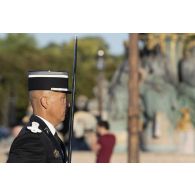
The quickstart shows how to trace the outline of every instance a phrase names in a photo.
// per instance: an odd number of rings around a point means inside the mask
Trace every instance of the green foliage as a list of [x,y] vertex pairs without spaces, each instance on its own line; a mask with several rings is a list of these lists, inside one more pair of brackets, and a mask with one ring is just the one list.
[[[35,39],[28,34],[8,34],[4,39],[0,39],[0,76],[2,79],[0,83],[0,108],[1,106],[0,115],[0,123],[2,121],[4,110],[2,110],[4,104],[8,97],[15,97],[16,101],[17,117],[24,115],[28,103],[27,82],[27,72],[30,70],[44,70],[67,71],[71,74],[72,70],[74,46],[74,40],[72,40],[68,43],[59,44],[51,43],[42,49],[38,47]],[[78,40],[78,52],[77,75],[77,94],[83,94],[89,97],[89,98],[93,96],[92,89],[96,84],[96,78],[98,71],[96,67],[97,59],[97,51],[102,48],[105,52],[105,74],[108,79],[111,79],[113,73],[117,66],[122,60],[121,56],[111,56],[109,53],[108,47],[103,39],[96,37],[91,38],[85,37]]]

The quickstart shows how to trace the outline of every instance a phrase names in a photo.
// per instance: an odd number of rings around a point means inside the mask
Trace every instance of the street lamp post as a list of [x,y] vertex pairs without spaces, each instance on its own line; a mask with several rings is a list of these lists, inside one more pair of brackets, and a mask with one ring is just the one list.
[[102,86],[104,78],[104,72],[103,74],[104,66],[104,51],[102,50],[98,50],[98,57],[97,64],[97,68],[99,71],[98,78],[97,76],[98,81],[97,79],[98,87],[98,106],[99,118],[102,119],[103,107],[103,93]]

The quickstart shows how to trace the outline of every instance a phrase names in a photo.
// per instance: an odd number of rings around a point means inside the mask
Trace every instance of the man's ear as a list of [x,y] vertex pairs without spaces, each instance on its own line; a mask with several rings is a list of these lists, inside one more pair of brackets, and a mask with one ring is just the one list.
[[48,107],[48,98],[46,96],[43,96],[40,98],[40,102],[43,108],[44,107],[46,110]]

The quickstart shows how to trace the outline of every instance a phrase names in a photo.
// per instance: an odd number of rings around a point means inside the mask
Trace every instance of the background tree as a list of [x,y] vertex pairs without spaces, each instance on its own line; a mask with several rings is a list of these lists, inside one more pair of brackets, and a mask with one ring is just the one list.
[[[9,125],[9,112],[10,102],[14,102],[14,107],[12,107],[12,111],[16,110],[16,116],[18,121],[24,115],[28,104],[27,81],[27,72],[30,70],[43,70],[47,69],[49,70],[68,71],[71,75],[73,59],[74,40],[69,41],[71,42],[61,44],[51,43],[42,48],[38,47],[37,43],[33,36],[29,34],[7,34],[5,38],[0,39],[0,97],[0,124]],[[112,75],[115,70],[117,65],[121,62],[123,56],[112,56],[109,52],[108,46],[102,38],[96,37],[85,37],[79,39],[78,50],[77,86],[77,94],[82,94],[88,96],[89,98],[93,97],[92,89],[96,84],[96,77],[98,70],[96,69],[97,57],[97,51],[102,48],[105,52],[105,74],[107,79],[111,79]]]

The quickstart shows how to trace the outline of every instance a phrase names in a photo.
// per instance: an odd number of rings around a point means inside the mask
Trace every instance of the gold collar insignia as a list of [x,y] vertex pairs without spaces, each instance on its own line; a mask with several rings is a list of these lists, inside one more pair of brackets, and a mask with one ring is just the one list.
[[55,158],[59,158],[60,156],[60,154],[58,150],[56,148],[53,153]]

